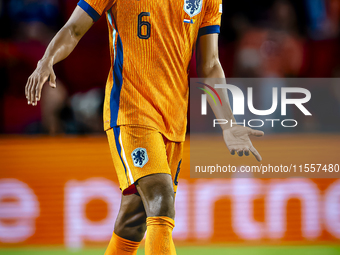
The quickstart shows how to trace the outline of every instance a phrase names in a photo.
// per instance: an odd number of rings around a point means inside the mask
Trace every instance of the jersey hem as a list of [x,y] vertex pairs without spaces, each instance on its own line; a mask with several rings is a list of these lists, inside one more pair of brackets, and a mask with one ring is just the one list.
[[84,10],[93,20],[94,22],[98,21],[101,15],[91,6],[84,0],[80,0],[78,3],[78,6]]

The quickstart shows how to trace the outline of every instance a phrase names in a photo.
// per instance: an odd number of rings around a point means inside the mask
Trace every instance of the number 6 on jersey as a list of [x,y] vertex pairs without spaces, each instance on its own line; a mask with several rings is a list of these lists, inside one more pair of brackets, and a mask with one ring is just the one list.
[[[138,16],[138,32],[137,34],[140,39],[148,39],[150,37],[151,29],[151,25],[150,23],[146,21],[142,21],[143,16],[150,16],[150,13],[148,12],[141,12]],[[145,35],[142,34],[142,27],[145,26],[146,26],[147,31]]]

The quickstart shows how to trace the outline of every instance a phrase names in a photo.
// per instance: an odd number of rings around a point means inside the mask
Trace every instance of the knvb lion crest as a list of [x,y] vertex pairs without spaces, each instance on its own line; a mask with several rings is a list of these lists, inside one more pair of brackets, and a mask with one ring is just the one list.
[[202,6],[203,0],[184,0],[184,11],[191,17],[192,17],[200,13],[202,9]]
[[148,161],[148,157],[146,149],[142,148],[136,148],[132,153],[131,155],[133,160],[133,163],[135,167],[139,167],[142,168]]

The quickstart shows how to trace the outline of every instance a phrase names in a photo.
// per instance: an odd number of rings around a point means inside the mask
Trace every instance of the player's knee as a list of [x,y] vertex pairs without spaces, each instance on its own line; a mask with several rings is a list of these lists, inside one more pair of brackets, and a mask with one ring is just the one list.
[[117,235],[123,238],[134,241],[140,241],[143,239],[146,229],[146,213],[144,212],[140,212],[133,214],[126,213],[126,214],[122,213],[120,218],[119,216],[115,223],[115,230],[114,230]]
[[171,176],[167,174],[157,174],[151,175],[143,178],[139,181],[137,187],[142,198],[144,202],[145,209],[148,217],[161,216],[166,216],[174,219],[175,214],[174,203],[174,193]]
[[171,192],[164,192],[160,191],[162,192],[155,192],[148,202],[149,203],[149,207],[147,211],[148,217],[159,216],[166,216],[172,218],[176,217],[175,216],[174,201],[174,196],[173,191]]

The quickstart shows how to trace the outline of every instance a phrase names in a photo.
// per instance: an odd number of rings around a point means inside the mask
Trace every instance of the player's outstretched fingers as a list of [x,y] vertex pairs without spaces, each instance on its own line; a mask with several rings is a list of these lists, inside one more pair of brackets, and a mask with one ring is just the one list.
[[248,128],[248,135],[250,135],[258,137],[262,137],[264,134],[264,132],[259,130],[255,130],[250,128]]
[[250,149],[250,150],[255,157],[259,162],[262,161],[262,158],[258,151],[252,146]]
[[249,156],[250,155],[249,150],[248,148],[247,148],[243,150],[245,156]]

